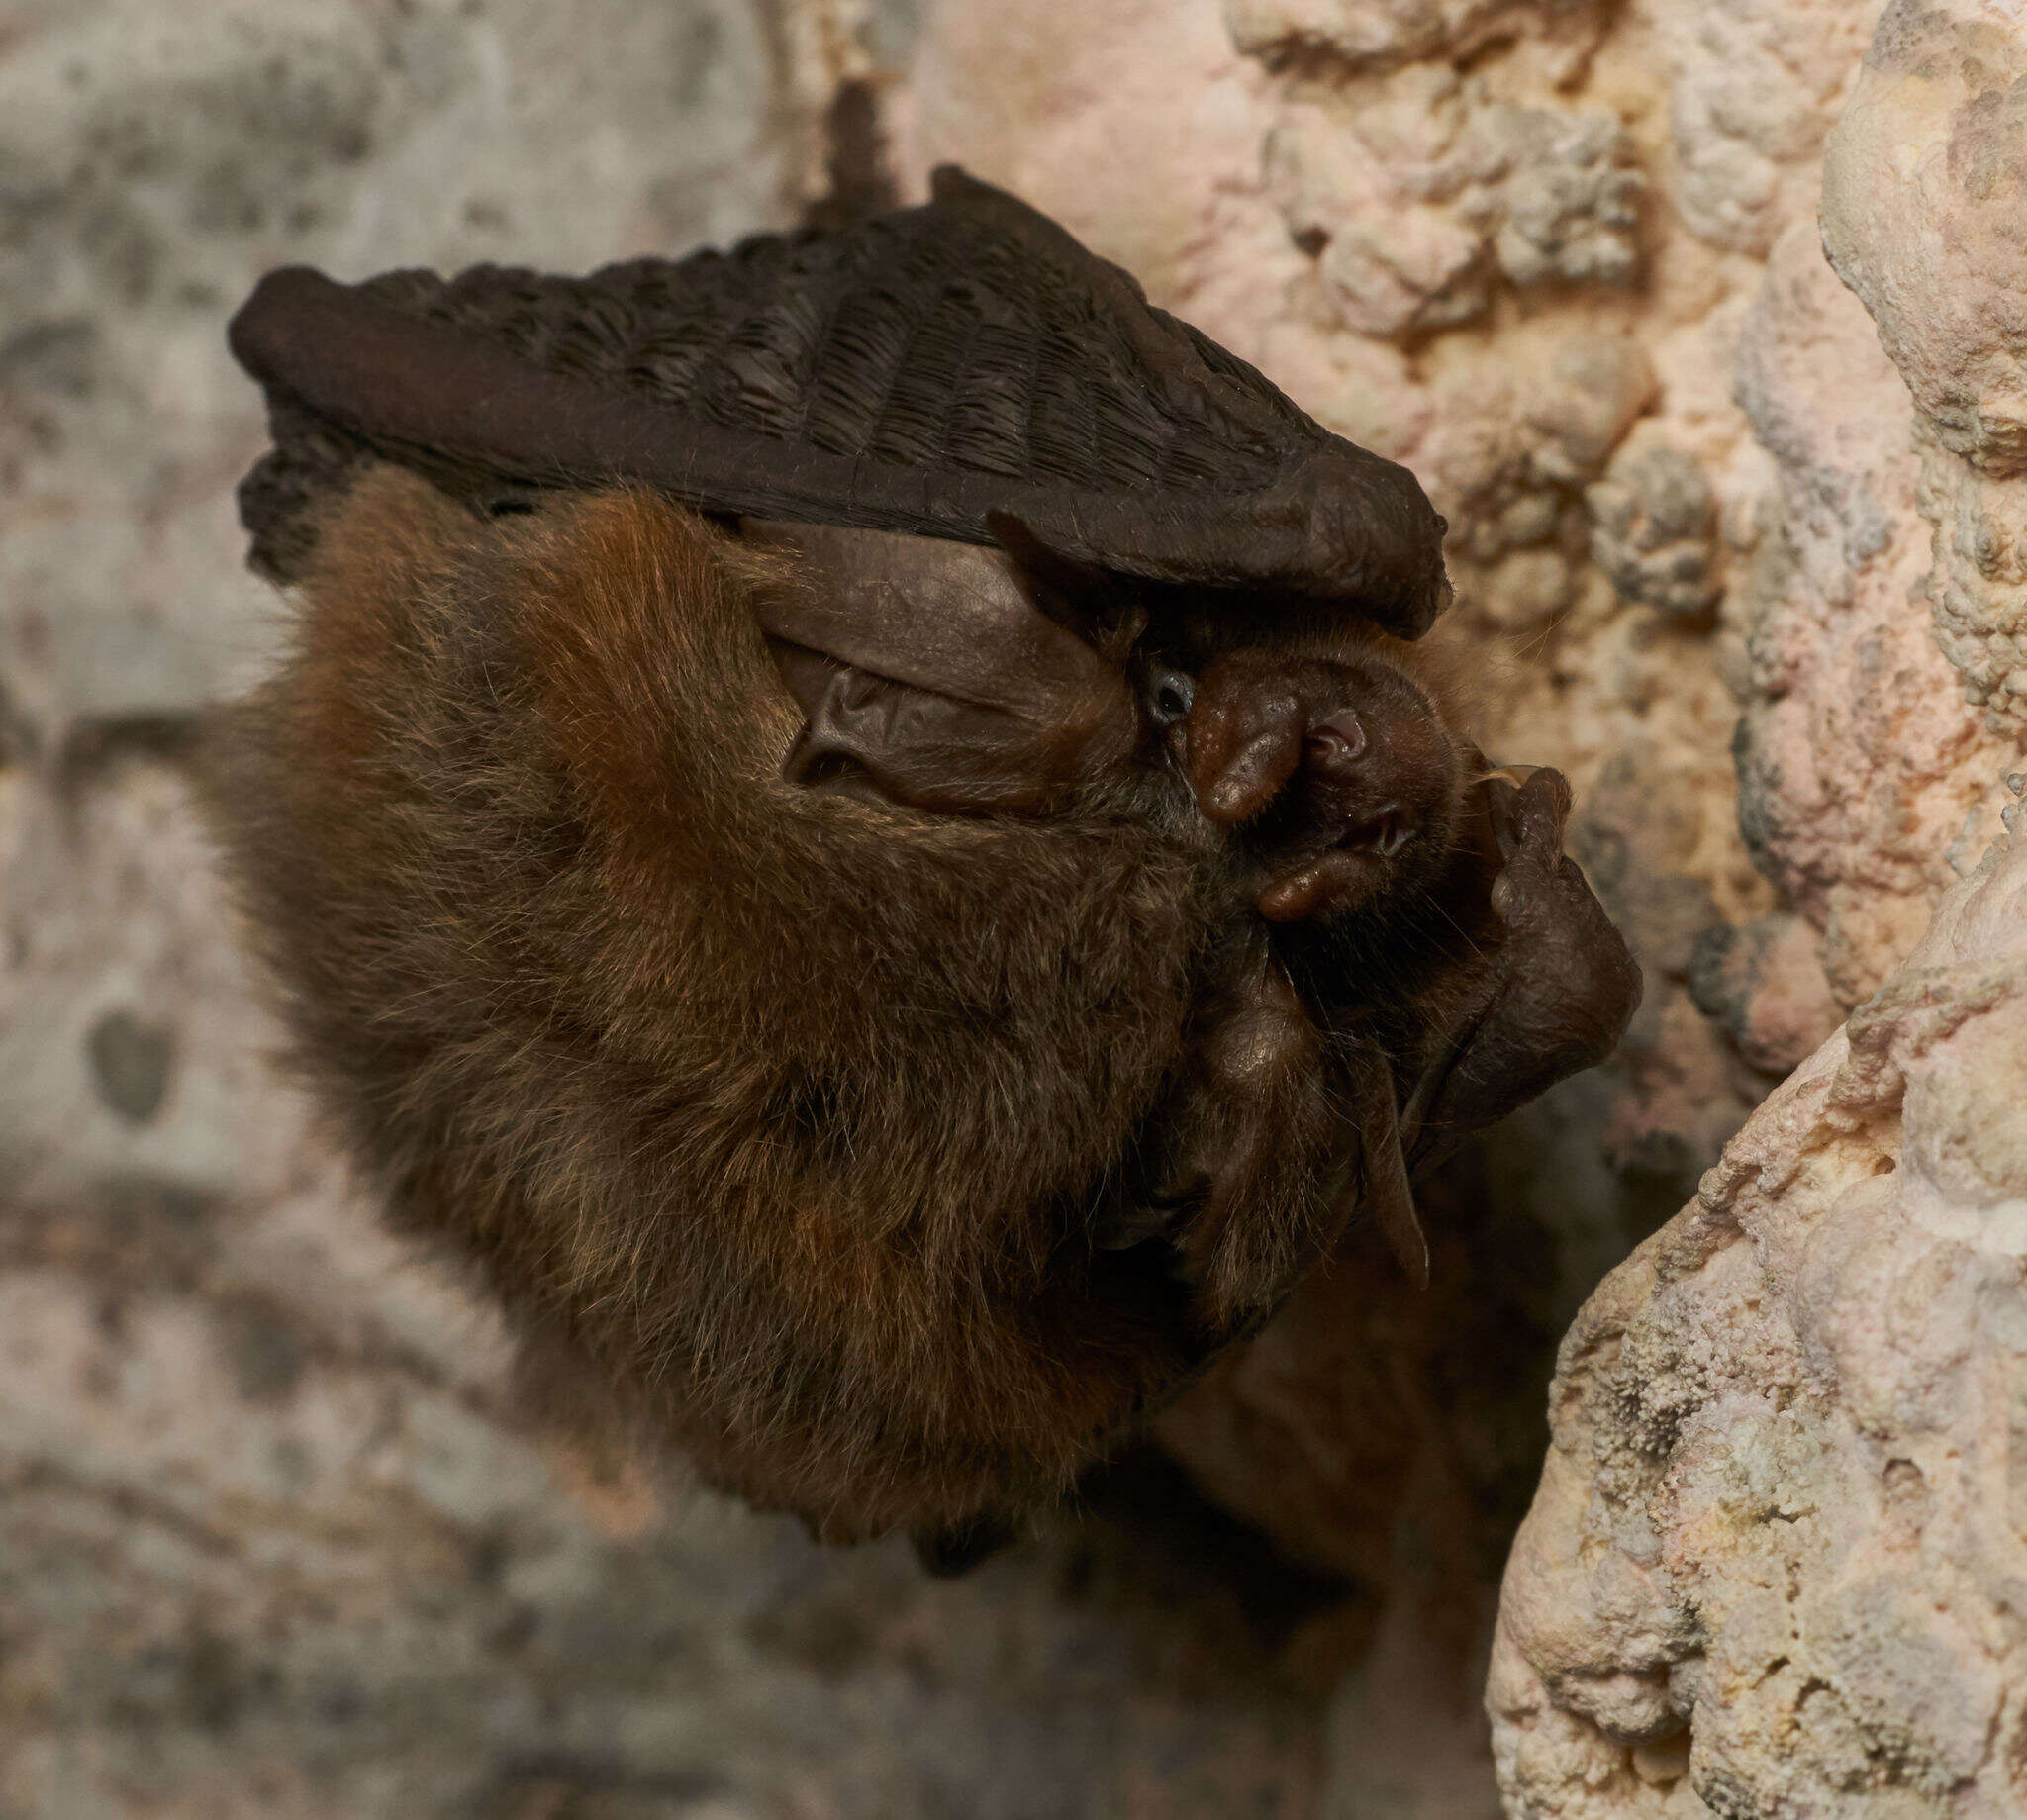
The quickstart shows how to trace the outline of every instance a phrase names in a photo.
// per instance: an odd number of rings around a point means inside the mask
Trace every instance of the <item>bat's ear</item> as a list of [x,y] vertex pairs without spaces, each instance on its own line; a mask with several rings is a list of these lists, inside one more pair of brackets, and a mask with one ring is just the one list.
[[1344,1191],[1370,1211],[1395,1258],[1417,1289],[1426,1289],[1430,1281],[1429,1251],[1414,1201],[1397,1114],[1394,1072],[1384,1056],[1375,1055],[1354,1088],[1353,1097],[1358,1115],[1360,1155],[1358,1174]]
[[1032,600],[1037,610],[1093,646],[1110,661],[1122,664],[1146,625],[1147,612],[1134,598],[1133,583],[1120,575],[1065,555],[1044,542],[1025,520],[1011,512],[996,510],[986,514],[986,527],[1030,583]]

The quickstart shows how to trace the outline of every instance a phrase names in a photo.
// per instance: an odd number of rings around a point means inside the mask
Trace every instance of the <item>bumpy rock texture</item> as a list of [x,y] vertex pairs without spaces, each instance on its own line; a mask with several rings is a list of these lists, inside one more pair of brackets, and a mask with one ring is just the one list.
[[1882,18],[1858,88],[1827,152],[1822,215],[1825,246],[1834,266],[1875,317],[1882,342],[1908,384],[1920,423],[1921,508],[1935,528],[1930,592],[1940,649],[1962,676],[1967,700],[1985,708],[1993,732],[2027,738],[2027,572],[2019,546],[2027,522],[2027,184],[2020,151],[2027,139],[2027,37],[2016,9],[1991,4],[1927,7],[1896,1]]
[[[2023,25],[2005,1],[1609,0],[956,0],[402,1],[0,0],[0,1465],[1,1809],[28,1814],[636,1816],[1257,1815],[1490,1820],[1499,1800],[1479,1697],[1501,1563],[1536,1480],[1553,1347],[1593,1286],[1678,1208],[1781,1075],[1804,1063],[1693,1204],[1601,1291],[1566,1348],[1549,1472],[1508,1583],[1495,1681],[1499,1769],[1512,1814],[1997,1813],[2022,1806],[2009,1374],[2017,1379],[2021,953],[1993,931],[2027,912],[2016,857],[1979,875],[1909,963],[1937,903],[1998,835],[2027,721]],[[1152,1456],[1093,1491],[1096,1514],[957,1586],[924,1585],[895,1551],[823,1557],[797,1535],[518,1429],[485,1311],[389,1246],[277,1077],[189,807],[190,715],[258,665],[276,617],[241,568],[230,491],[263,434],[219,330],[260,269],[306,259],[342,275],[502,257],[568,269],[920,192],[941,156],[1028,195],[1352,437],[1414,466],[1452,522],[1453,641],[1485,682],[1481,741],[1577,780],[1573,845],[1646,965],[1649,995],[1619,1059],[1548,1097],[1427,1187],[1437,1281],[1414,1299],[1366,1238],[1160,1422],[1160,1442],[1221,1517]]]
[[2027,1650],[2017,1618],[2027,1568],[2022,1388],[2027,1375],[2027,837],[2005,841],[1949,900],[1901,969],[1753,1116],[1691,1204],[1605,1281],[1564,1341],[1551,1400],[1554,1447],[1509,1566],[1490,1694],[1508,1811],[1521,1816],[2008,1815],[2027,1805]]
[[[1741,340],[1740,396],[1780,469],[1786,525],[1760,595],[1739,749],[1745,826],[1770,874],[1825,925],[1828,979],[1846,998],[1869,990],[1848,1023],[1749,1122],[1689,1205],[1599,1288],[1565,1340],[1550,1400],[1555,1445],[1508,1567],[1489,1697],[1507,1810],[1523,1816],[2002,1815],[2027,1807],[2027,1664],[2018,1629],[2027,1520],[2018,1457],[2027,1322],[2027,835],[2019,659],[2020,309],[2027,245],[2016,100],[2027,83],[2027,26],[2013,8],[1894,0],[1825,153],[1822,247],[1879,329],[1836,293],[1804,223],[1782,237]],[[1773,929],[1704,945],[1692,984],[1743,1049],[1761,1037],[1732,978],[1783,940]],[[1898,966],[1944,865],[1960,870],[1997,834],[1997,843]],[[1884,420],[1862,407],[1885,386],[1845,387],[1889,359],[1907,389]],[[1911,533],[1914,506],[1933,529],[1926,551]]]

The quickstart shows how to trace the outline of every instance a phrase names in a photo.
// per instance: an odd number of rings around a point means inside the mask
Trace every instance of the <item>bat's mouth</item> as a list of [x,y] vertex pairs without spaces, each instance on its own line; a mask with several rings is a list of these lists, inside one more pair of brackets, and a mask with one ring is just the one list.
[[1326,823],[1284,844],[1253,840],[1246,843],[1267,876],[1256,892],[1257,909],[1271,921],[1292,921],[1352,909],[1385,889],[1395,879],[1406,851],[1422,831],[1406,807],[1391,801],[1371,814],[1330,825]]
[[1369,851],[1382,859],[1391,860],[1417,835],[1417,827],[1401,804],[1389,803],[1372,819],[1348,824],[1336,843],[1336,850]]

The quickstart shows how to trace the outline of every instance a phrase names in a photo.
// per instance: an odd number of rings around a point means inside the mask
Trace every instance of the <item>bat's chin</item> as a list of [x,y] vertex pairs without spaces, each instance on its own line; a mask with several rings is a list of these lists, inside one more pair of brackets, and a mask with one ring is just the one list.
[[1255,891],[1256,908],[1270,921],[1289,922],[1351,912],[1379,898],[1421,869],[1416,865],[1430,842],[1411,809],[1393,801],[1318,827],[1307,836],[1264,853],[1255,844],[1252,855],[1262,877]]

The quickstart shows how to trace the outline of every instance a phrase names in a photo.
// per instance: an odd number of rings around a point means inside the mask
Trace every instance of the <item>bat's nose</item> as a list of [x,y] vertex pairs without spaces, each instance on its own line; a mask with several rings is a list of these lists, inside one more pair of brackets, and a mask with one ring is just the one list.
[[1355,711],[1342,707],[1306,731],[1303,748],[1303,760],[1305,768],[1330,781],[1347,781],[1371,744],[1366,729]]
[[1313,676],[1285,663],[1280,666],[1229,664],[1211,675],[1199,690],[1187,730],[1190,769],[1201,812],[1215,824],[1234,827],[1257,818],[1299,782],[1336,792],[1351,788],[1375,756],[1374,739],[1362,715],[1342,699],[1345,681],[1312,664]]

